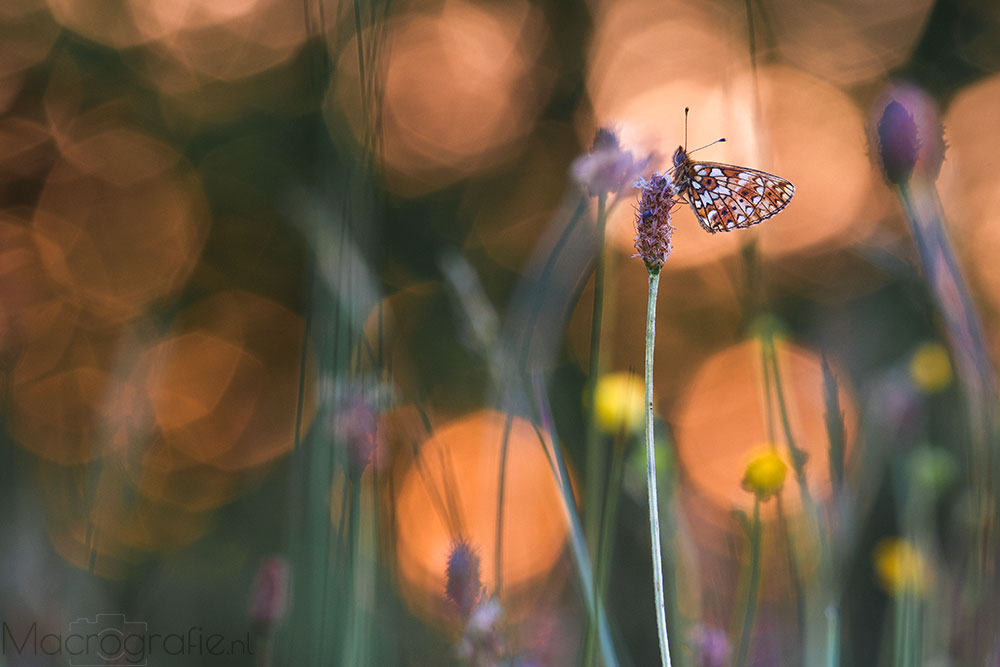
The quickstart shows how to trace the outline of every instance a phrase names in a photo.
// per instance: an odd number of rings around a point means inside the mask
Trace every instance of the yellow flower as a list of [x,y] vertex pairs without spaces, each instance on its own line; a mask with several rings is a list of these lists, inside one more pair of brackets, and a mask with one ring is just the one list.
[[926,589],[929,579],[929,570],[923,557],[913,544],[903,539],[894,537],[881,540],[876,546],[874,552],[874,565],[883,588],[892,595],[899,595],[905,592],[921,593]]
[[621,432],[627,435],[638,433],[643,427],[645,422],[644,389],[643,382],[632,373],[621,372],[602,375],[596,385],[594,397],[594,420],[599,430],[610,435],[616,435]]
[[924,343],[917,348],[910,361],[909,369],[910,375],[915,384],[923,391],[930,394],[942,392],[951,384],[953,374],[949,354],[946,348],[939,343]]
[[757,495],[760,500],[765,500],[781,491],[787,471],[787,465],[774,451],[770,451],[755,456],[748,464],[743,477],[742,485],[744,489]]

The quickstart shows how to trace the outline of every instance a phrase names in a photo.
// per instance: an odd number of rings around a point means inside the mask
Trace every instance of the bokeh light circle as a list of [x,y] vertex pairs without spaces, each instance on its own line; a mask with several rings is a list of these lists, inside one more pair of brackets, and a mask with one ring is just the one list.
[[199,257],[209,222],[208,208],[196,173],[172,148],[146,135],[118,127],[68,144],[61,159],[52,169],[40,199],[32,225],[42,260],[52,280],[80,305],[103,320],[117,320],[135,316],[154,301],[172,293],[186,280]]
[[[490,595],[496,592],[495,540],[496,536],[498,471],[506,416],[494,411],[481,411],[439,426],[419,447],[419,462],[410,466],[398,488],[395,504],[397,540],[397,563],[404,595],[411,605],[426,612],[440,612],[444,609],[445,571],[453,541],[464,538],[480,554],[482,581]],[[510,429],[505,492],[502,599],[548,576],[562,552],[567,526],[558,484],[554,477],[545,450],[551,443],[542,444],[532,424],[515,417]],[[457,515],[451,515],[434,499],[452,497]]]
[[[685,390],[672,415],[679,458],[687,479],[698,492],[723,511],[732,507],[751,508],[754,497],[742,488],[741,484],[746,467],[753,456],[776,440],[778,454],[789,466],[781,497],[785,510],[794,512],[802,503],[785,442],[777,401],[772,402],[770,419],[775,429],[775,439],[769,437],[761,341],[751,339],[720,351],[704,362]],[[828,449],[829,443],[825,421],[824,381],[820,358],[809,351],[780,340],[775,342],[783,393],[796,446],[807,453],[806,478],[813,499],[822,499],[829,493],[830,481]],[[857,422],[856,402],[843,374],[837,374],[840,400],[850,451]],[[763,511],[770,516],[774,512],[774,502],[764,504]]]
[[[389,22],[380,125],[387,186],[410,196],[433,190],[492,165],[504,157],[511,145],[530,131],[542,97],[542,84],[531,74],[547,32],[539,11],[521,0],[495,5],[449,2],[432,11],[401,14]],[[341,53],[330,101],[349,118],[360,143],[365,143],[367,105],[364,101],[368,82],[358,82],[357,42],[350,42]]]

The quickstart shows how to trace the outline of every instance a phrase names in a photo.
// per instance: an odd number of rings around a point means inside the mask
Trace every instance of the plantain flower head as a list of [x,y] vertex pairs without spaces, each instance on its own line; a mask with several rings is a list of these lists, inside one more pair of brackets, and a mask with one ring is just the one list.
[[636,232],[635,247],[637,251],[636,256],[643,260],[649,273],[657,274],[672,250],[671,240],[674,229],[670,222],[671,211],[677,203],[677,191],[668,175],[656,172],[648,179],[638,179],[633,186],[640,190],[640,198],[636,213]]

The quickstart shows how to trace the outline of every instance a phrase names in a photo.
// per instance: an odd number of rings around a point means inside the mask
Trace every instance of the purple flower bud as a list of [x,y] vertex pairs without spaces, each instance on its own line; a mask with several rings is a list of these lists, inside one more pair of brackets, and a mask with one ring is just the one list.
[[254,628],[262,634],[268,634],[283,618],[287,608],[290,571],[288,564],[283,558],[275,556],[266,560],[259,569],[253,585],[249,613],[250,620]]
[[873,106],[869,124],[870,141],[874,154],[881,144],[878,134],[879,121],[891,102],[895,102],[902,106],[912,118],[916,126],[917,154],[913,175],[934,181],[937,177],[943,163],[946,147],[943,127],[938,106],[933,97],[919,86],[905,81],[892,82],[883,92]]
[[919,146],[917,134],[917,127],[912,115],[905,107],[896,100],[891,100],[885,108],[877,125],[878,147],[883,172],[891,184],[904,185],[909,181],[918,157]]
[[656,172],[648,179],[640,179],[633,184],[640,192],[640,200],[636,212],[636,232],[635,247],[637,251],[636,256],[642,259],[651,274],[658,272],[672,250],[671,239],[674,228],[670,223],[671,212],[677,201],[677,192],[668,176]]
[[482,595],[483,587],[480,576],[480,556],[464,539],[453,543],[448,559],[446,574],[446,596],[456,604],[464,616],[468,616]]

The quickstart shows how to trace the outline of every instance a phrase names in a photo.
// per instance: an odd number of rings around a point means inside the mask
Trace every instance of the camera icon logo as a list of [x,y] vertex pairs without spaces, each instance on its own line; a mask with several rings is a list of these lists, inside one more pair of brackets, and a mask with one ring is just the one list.
[[145,667],[147,663],[147,623],[140,621],[128,621],[123,614],[98,614],[94,619],[80,618],[69,624],[69,633],[66,644],[67,650],[70,654],[69,667],[107,667],[113,665],[127,665],[137,667]]

